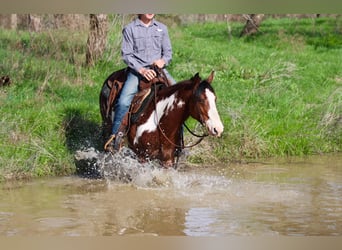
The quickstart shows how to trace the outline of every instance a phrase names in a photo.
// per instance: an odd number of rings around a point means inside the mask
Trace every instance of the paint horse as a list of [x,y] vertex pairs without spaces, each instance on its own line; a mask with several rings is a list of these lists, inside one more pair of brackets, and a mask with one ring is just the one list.
[[[145,105],[139,108],[135,108],[136,112],[131,112],[127,115],[128,125],[126,131],[128,145],[136,154],[141,161],[149,159],[159,159],[163,166],[167,168],[175,166],[175,157],[177,148],[184,146],[180,144],[182,133],[182,124],[191,116],[205,126],[209,134],[213,136],[220,137],[224,128],[217,110],[216,103],[216,96],[213,88],[211,84],[214,78],[214,71],[206,80],[202,80],[197,72],[191,79],[182,81],[174,85],[159,87],[159,81],[155,82],[151,87],[152,97]],[[133,98],[132,105],[136,102]]]

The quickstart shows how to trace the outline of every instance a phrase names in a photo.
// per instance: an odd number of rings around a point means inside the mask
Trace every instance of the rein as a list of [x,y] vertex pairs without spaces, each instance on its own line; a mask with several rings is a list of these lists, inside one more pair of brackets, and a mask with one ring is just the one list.
[[194,145],[192,145],[192,147],[196,145],[201,142],[204,138],[208,136],[208,134],[198,135],[196,134],[192,131],[190,129],[185,123],[185,121],[183,124],[186,129],[187,129],[189,133],[196,137],[200,138],[198,142]]

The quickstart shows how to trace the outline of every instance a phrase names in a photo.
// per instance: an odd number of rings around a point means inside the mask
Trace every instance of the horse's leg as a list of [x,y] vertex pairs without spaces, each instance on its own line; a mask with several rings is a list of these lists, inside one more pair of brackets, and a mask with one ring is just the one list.
[[181,128],[179,132],[179,137],[177,141],[178,141],[177,146],[175,150],[175,155],[176,157],[180,157],[183,149],[184,149],[184,136],[183,134],[184,130],[182,125]]
[[166,149],[165,147],[162,151],[162,164],[164,168],[168,168],[173,167],[174,163],[174,149],[170,148]]
[[174,166],[174,162],[173,164],[172,160],[162,160],[161,163],[162,167],[166,169],[172,168]]

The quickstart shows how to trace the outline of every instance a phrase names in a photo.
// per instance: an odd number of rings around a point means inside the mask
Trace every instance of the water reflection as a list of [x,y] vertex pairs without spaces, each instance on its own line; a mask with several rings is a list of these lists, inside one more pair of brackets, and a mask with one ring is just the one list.
[[223,228],[219,228],[219,230],[215,229],[217,221],[218,223],[219,221],[219,212],[217,209],[207,208],[191,208],[186,212],[185,217],[185,228],[184,232],[186,235],[195,236],[211,236],[216,235],[221,232],[227,231]]
[[261,235],[342,235],[342,154],[337,155],[302,158],[281,159],[244,165],[186,168],[181,171],[168,171],[155,169],[143,172],[134,178],[133,183],[124,183],[108,179],[92,180],[76,177],[69,177],[45,179],[26,183],[3,183],[0,192],[0,235],[10,236],[15,235],[65,235],[69,236],[116,235],[180,235],[203,236]]

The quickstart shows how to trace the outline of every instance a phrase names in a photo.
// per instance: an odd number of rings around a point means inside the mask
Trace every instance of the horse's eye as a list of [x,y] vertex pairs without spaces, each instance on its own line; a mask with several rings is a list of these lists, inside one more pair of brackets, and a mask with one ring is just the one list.
[[199,99],[199,103],[204,104],[205,103],[205,99],[201,98]]

